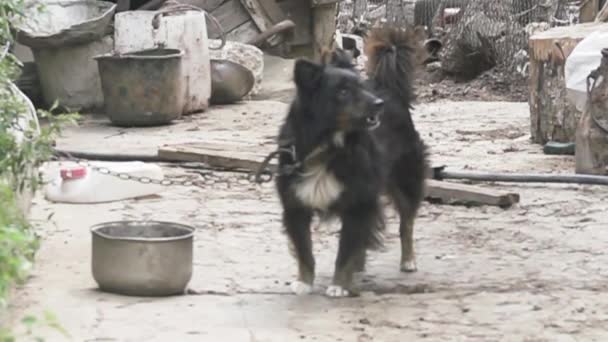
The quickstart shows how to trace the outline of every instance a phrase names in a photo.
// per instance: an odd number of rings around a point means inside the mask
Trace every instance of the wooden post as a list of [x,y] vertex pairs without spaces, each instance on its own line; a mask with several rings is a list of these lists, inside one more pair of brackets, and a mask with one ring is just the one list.
[[313,33],[313,56],[315,61],[321,61],[323,51],[332,48],[334,36],[336,28],[337,4],[340,0],[312,0],[312,9],[313,23],[312,27]]
[[530,61],[529,97],[532,140],[537,143],[544,144],[549,141],[566,142],[574,142],[576,130],[581,113],[573,105],[568,102],[564,76],[564,66],[567,58],[579,42],[596,30],[608,32],[608,24],[594,23],[586,23],[572,26],[558,27],[536,34],[529,39]]

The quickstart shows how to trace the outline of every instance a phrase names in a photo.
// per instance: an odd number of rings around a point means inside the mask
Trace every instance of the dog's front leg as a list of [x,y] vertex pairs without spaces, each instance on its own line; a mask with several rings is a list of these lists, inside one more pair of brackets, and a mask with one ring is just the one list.
[[326,295],[330,297],[343,297],[351,295],[352,291],[352,285],[353,273],[360,270],[365,256],[365,251],[372,237],[377,219],[377,213],[374,208],[357,208],[357,210],[351,210],[341,215],[342,223],[342,228],[340,234],[339,249],[335,264],[335,271],[332,284],[326,291]]
[[291,284],[292,291],[298,295],[311,293],[313,282],[314,282],[315,262],[312,250],[312,244],[310,228],[312,220],[312,211],[308,209],[299,207],[284,208],[283,218],[283,222],[296,258],[298,266],[298,279]]

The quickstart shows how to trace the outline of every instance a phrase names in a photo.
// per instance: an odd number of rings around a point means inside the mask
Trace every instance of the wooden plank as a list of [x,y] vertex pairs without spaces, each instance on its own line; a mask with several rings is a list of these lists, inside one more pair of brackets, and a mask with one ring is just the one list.
[[258,36],[259,32],[260,33],[256,25],[252,21],[248,21],[234,29],[225,36],[228,41],[235,41],[245,43]]
[[[247,11],[260,32],[264,32],[271,28],[274,24],[258,0],[240,0],[242,4]],[[274,45],[279,43],[280,38],[275,36],[269,38],[271,45]]]
[[312,8],[328,5],[334,5],[342,1],[343,0],[312,0],[311,7],[314,7]]
[[482,205],[500,206],[504,208],[509,207],[519,202],[520,198],[519,194],[484,188],[476,186],[433,180],[427,180],[426,199],[432,202],[437,201],[447,204]]
[[257,0],[240,0],[241,3],[246,10],[247,10],[253,21],[257,26],[259,30],[263,32],[272,26],[272,24],[261,6]]
[[287,19],[285,14],[275,0],[258,0],[259,3],[266,15],[274,25],[275,24]]
[[[199,162],[204,163],[212,167],[249,171],[256,172],[267,154],[266,149],[259,146],[212,143],[202,143],[198,142],[194,143],[162,146],[158,151],[158,157],[170,160],[189,162]],[[274,161],[270,163],[271,168],[276,168],[276,162]]]
[[[239,0],[231,0],[224,3],[211,13],[219,22],[222,27],[223,31],[227,34],[251,19],[248,12],[242,5]],[[219,33],[213,22],[209,21],[207,22],[208,34],[211,37],[219,37]]]

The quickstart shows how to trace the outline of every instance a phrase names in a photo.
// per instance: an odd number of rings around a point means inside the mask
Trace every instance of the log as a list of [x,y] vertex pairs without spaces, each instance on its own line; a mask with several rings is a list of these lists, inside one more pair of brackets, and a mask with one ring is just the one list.
[[483,187],[433,180],[427,180],[426,199],[432,202],[439,202],[445,204],[484,205],[498,206],[504,208],[509,207],[519,202],[520,198],[519,194],[492,189],[482,188]]
[[544,144],[550,141],[554,141],[567,143],[575,141],[576,128],[581,114],[574,106],[567,101],[564,74],[565,60],[580,41],[596,30],[608,31],[608,24],[600,23],[586,23],[572,26],[558,27],[533,35],[529,40],[530,62],[529,68],[530,72],[529,79],[529,98],[531,127],[531,138],[535,143]]

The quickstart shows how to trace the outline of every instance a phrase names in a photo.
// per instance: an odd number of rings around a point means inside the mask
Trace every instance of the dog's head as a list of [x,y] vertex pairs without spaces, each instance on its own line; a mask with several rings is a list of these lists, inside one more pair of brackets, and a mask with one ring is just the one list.
[[347,132],[370,130],[377,128],[380,124],[380,118],[384,104],[383,100],[364,88],[363,80],[353,66],[347,52],[338,50],[333,53],[330,61],[325,64],[319,64],[304,60],[298,60],[295,65],[294,74],[294,79],[298,93],[299,103],[306,107],[305,114],[309,116],[320,129],[336,132]]

